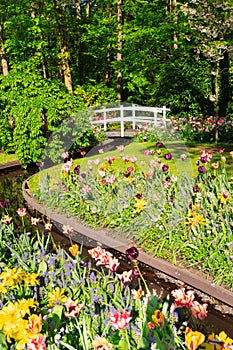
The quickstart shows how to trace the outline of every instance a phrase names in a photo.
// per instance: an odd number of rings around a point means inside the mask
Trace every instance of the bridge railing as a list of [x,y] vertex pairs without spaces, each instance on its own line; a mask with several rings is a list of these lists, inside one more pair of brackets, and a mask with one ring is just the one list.
[[136,129],[136,126],[141,123],[148,123],[156,125],[162,125],[166,128],[166,123],[169,119],[166,118],[166,113],[171,110],[165,106],[161,108],[153,107],[147,107],[139,106],[135,105],[129,106],[120,105],[119,107],[115,107],[103,108],[94,110],[92,116],[91,114],[90,120],[92,125],[103,125],[105,131],[107,130],[107,126],[112,123],[120,123],[121,137],[124,137],[125,123],[132,123],[132,129]]

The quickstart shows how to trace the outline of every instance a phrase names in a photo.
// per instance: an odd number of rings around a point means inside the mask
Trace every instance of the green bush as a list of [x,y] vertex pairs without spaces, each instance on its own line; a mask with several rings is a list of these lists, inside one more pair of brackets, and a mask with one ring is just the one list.
[[76,97],[70,95],[64,86],[56,80],[44,79],[37,70],[31,67],[22,66],[19,70],[13,69],[7,76],[1,77],[1,83],[0,88],[1,92],[0,105],[2,116],[0,122],[0,146],[5,150],[9,148],[15,152],[19,160],[26,166],[31,163],[38,161],[42,155],[42,151],[52,133],[62,121],[84,107],[83,102]]

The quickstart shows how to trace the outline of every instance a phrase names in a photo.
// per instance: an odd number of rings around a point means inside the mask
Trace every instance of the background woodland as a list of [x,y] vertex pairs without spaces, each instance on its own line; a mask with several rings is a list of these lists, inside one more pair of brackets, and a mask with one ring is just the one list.
[[[162,107],[164,105],[171,109],[170,117],[185,124],[189,121],[189,129],[185,128],[186,137],[191,138],[190,118],[204,125],[207,132],[211,129],[206,123],[206,118],[212,118],[210,124],[219,126],[226,131],[214,136],[229,142],[233,109],[232,93],[233,73],[232,57],[233,29],[232,5],[230,0],[192,0],[188,1],[164,0],[102,0],[98,1],[66,0],[31,0],[0,0],[0,56],[1,60],[0,81],[0,148],[16,151],[20,159],[27,163],[37,161],[50,135],[62,121],[74,113],[87,107],[118,102],[136,103],[141,105]],[[213,136],[209,131],[209,142]]]

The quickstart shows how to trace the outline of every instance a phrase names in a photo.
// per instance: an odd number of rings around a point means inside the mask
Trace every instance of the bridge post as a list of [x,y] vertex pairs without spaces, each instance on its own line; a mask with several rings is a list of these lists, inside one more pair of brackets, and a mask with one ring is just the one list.
[[166,106],[163,106],[163,123],[166,128]]
[[124,114],[123,105],[120,105],[120,118],[121,132],[121,137],[124,137]]
[[154,111],[154,124],[157,125],[157,114],[158,112],[157,107]]
[[107,131],[107,127],[106,118],[106,111],[105,107],[103,111],[104,113],[104,131]]
[[135,114],[135,104],[132,104],[132,127],[134,131],[136,127]]

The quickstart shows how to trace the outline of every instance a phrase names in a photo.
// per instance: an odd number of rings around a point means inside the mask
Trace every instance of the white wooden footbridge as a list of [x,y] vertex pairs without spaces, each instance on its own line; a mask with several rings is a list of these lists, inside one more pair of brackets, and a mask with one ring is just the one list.
[[166,113],[171,110],[165,107],[160,108],[154,107],[147,107],[135,105],[120,105],[117,107],[108,107],[94,110],[90,118],[91,124],[96,125],[103,126],[105,132],[107,129],[107,125],[114,123],[120,123],[120,136],[123,137],[125,136],[125,124],[132,124],[132,128],[134,131],[139,124],[150,124],[162,126],[166,127],[166,123],[170,120],[166,118]]

